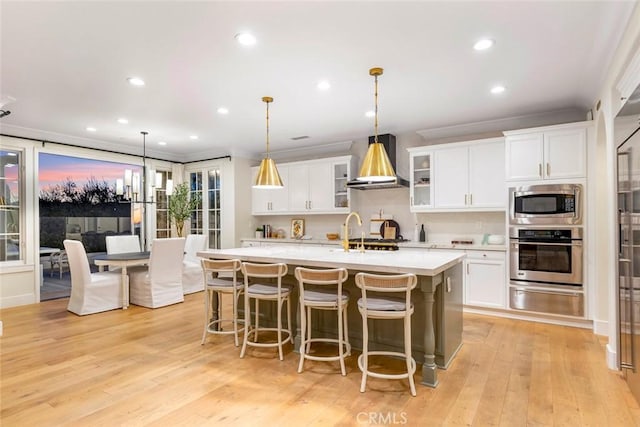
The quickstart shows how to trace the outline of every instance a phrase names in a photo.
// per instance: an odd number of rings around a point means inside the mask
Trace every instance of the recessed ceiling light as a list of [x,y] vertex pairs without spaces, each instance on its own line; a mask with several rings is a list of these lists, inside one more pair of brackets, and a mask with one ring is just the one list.
[[131,78],[127,78],[128,83],[134,86],[144,86],[145,84],[145,83],[141,78],[137,77],[129,77]]
[[158,145],[162,145],[163,146],[167,145],[167,143],[163,141],[159,141],[158,144]]
[[118,123],[123,124],[128,124],[128,120],[125,118],[120,118],[116,121],[118,121]]
[[365,114],[365,116],[371,118],[371,117],[375,117],[375,112],[373,111],[367,111]]
[[6,163],[5,166],[7,168],[11,168],[16,166],[16,164],[10,163]]
[[481,39],[474,44],[474,49],[480,51],[485,50],[490,48],[495,44],[494,40],[490,39]]
[[197,140],[198,138],[198,136],[196,135],[191,135],[189,138],[193,140]]
[[86,130],[90,132],[96,132],[97,130],[96,128],[92,127],[86,127]]
[[504,86],[498,85],[496,86],[495,86],[490,90],[492,94],[500,94],[504,92],[505,92],[506,88]]
[[9,156],[16,157],[17,155],[17,153],[11,152],[7,152],[9,153],[5,153]]
[[229,110],[227,108],[223,107],[219,107],[217,110],[218,113],[221,114],[228,114],[229,112]]
[[327,90],[331,87],[330,82],[322,80],[324,81],[320,81],[317,85],[317,88],[320,90]]
[[257,40],[256,39],[252,34],[248,33],[239,33],[235,35],[236,40],[242,45],[246,46],[250,46],[255,45]]

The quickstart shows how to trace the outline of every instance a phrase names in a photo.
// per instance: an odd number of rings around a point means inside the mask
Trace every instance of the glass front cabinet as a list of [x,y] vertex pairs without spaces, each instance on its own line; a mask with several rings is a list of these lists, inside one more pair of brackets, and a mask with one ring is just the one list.
[[433,151],[427,151],[422,147],[417,148],[412,148],[408,150],[410,154],[410,212],[417,212],[424,211],[433,208],[434,196],[433,187],[434,189],[433,174]]

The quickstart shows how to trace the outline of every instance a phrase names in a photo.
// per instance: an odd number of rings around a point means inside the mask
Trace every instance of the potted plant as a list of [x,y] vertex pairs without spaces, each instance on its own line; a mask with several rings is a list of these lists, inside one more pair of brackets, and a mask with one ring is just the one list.
[[187,183],[181,183],[174,188],[172,195],[168,197],[168,212],[170,220],[174,222],[175,224],[178,237],[182,237],[185,220],[189,219],[191,215],[191,212],[199,206],[201,200],[199,193],[194,193],[190,198],[190,192]]

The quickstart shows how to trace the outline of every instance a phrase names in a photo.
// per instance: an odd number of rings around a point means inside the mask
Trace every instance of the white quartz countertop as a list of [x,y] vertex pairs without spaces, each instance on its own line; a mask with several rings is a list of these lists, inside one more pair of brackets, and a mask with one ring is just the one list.
[[[454,244],[443,242],[421,242],[406,241],[397,244],[401,248],[428,249],[445,249],[462,250],[491,251],[506,252],[507,248],[505,244],[498,245],[488,244]],[[242,238],[242,242],[259,242],[279,244],[322,245],[330,245],[341,246],[341,240],[315,239],[304,240],[284,238],[280,239],[276,238]]]
[[390,273],[412,273],[425,276],[434,276],[463,261],[466,255],[462,252],[457,251],[443,252],[432,252],[407,248],[399,251],[367,251],[363,253],[353,250],[345,252],[339,247],[299,245],[266,246],[226,249],[214,249],[198,252],[198,256],[208,258],[228,259],[235,258],[246,261],[273,263],[278,262],[295,265],[328,268],[338,268],[342,267],[356,271],[368,271]]

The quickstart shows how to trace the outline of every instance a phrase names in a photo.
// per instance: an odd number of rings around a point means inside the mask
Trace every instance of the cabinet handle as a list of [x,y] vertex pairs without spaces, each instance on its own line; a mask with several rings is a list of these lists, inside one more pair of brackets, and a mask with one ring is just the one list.
[[308,209],[311,209],[312,203],[311,201],[308,201]]
[[466,268],[466,272],[468,276],[469,274],[469,264],[467,261]]
[[539,163],[539,176],[542,177],[542,165],[543,164]]
[[468,203],[468,194],[465,194],[465,198],[464,205],[466,206]]
[[473,205],[472,197],[472,193],[470,193],[469,196],[469,205]]
[[548,178],[550,175],[550,163],[547,163],[546,166],[546,172]]
[[410,205],[413,206],[413,197],[410,197]]

